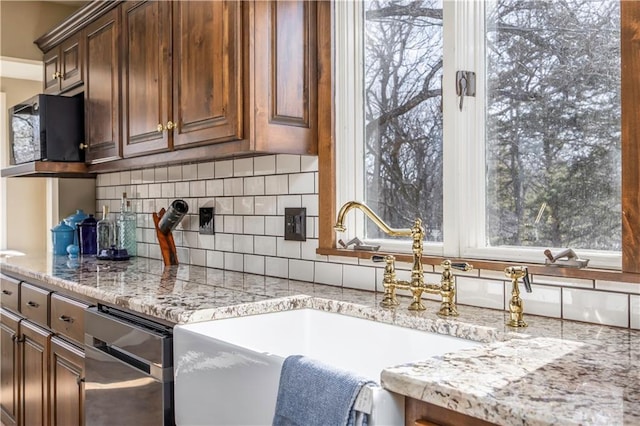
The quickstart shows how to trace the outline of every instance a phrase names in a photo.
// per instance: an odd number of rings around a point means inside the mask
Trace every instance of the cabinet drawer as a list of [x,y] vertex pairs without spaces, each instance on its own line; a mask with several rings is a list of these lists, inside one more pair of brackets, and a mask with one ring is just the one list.
[[45,327],[48,325],[49,309],[49,302],[48,302],[50,291],[46,290],[40,288],[23,282],[21,286],[20,311],[25,317]]
[[2,275],[0,275],[0,287],[1,291],[0,302],[1,306],[5,307],[10,310],[17,312],[19,308],[19,287],[20,289],[19,281]]
[[89,305],[82,302],[71,299],[56,293],[51,295],[51,310],[50,325],[51,329],[63,336],[73,340],[81,346],[84,341],[84,311]]

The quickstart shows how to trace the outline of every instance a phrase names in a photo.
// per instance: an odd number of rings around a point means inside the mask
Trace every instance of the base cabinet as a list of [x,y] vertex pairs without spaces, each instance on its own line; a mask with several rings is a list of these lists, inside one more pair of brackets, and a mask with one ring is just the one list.
[[49,358],[50,332],[24,319],[20,324],[20,334],[19,341],[21,345],[20,350],[21,377],[20,384],[20,399],[22,403],[21,412],[22,412],[20,424],[32,426],[44,426],[49,424],[48,411]]
[[75,426],[84,424],[84,351],[54,336],[51,340],[50,375],[50,394],[51,424],[62,426]]
[[0,308],[0,415],[0,419],[5,426],[9,426],[18,424],[19,416],[19,381],[20,377],[19,373],[20,369],[18,347],[19,325],[21,318],[7,310]]
[[405,426],[487,426],[495,424],[476,418],[451,410],[426,402],[407,397],[405,399]]

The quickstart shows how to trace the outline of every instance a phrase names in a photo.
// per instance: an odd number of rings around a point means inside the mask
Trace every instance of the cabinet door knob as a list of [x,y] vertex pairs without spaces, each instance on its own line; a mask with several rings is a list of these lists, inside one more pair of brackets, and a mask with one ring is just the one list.
[[4,289],[3,291],[2,289],[2,293],[9,296],[10,294],[11,296],[12,292],[8,290]]
[[52,79],[55,79],[53,80],[57,79],[57,72],[54,72],[52,75]]
[[81,150],[86,149],[89,147],[88,144],[80,143],[79,147]]
[[172,122],[173,121],[168,121],[166,125],[166,129],[169,130],[171,130],[177,127],[176,123]]
[[158,124],[157,127],[157,132],[161,132],[160,133],[164,131],[165,128],[164,127],[162,124]]

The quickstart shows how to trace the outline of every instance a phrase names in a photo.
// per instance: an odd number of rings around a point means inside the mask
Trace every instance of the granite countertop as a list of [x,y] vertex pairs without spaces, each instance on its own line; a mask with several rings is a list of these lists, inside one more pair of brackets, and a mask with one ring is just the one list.
[[505,312],[459,305],[460,316],[453,319],[441,319],[435,315],[438,303],[426,301],[427,311],[419,313],[407,312],[408,300],[401,300],[400,308],[390,310],[377,307],[382,295],[370,292],[186,265],[164,268],[161,261],[139,257],[125,262],[111,262],[89,259],[78,262],[64,256],[39,255],[1,259],[0,270],[9,275],[18,275],[76,294],[177,324],[300,308],[314,308],[480,341],[484,345],[401,366],[391,366],[381,372],[381,383],[386,389],[498,424],[555,425],[639,425],[640,419],[640,331],[540,317],[526,316],[529,328],[514,330],[504,325],[509,316]]

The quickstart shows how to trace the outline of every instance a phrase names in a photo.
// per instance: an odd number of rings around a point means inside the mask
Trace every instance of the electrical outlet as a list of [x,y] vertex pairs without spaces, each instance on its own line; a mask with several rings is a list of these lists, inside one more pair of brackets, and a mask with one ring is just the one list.
[[215,210],[214,207],[201,207],[199,210],[199,234],[211,235],[215,235],[214,218],[214,214]]
[[284,240],[302,241],[306,241],[306,208],[285,208],[285,233]]

